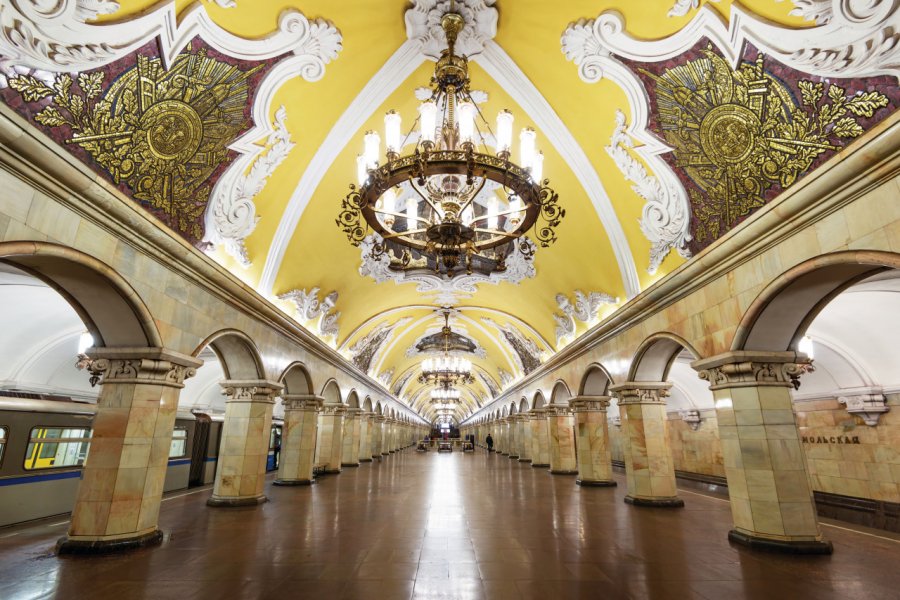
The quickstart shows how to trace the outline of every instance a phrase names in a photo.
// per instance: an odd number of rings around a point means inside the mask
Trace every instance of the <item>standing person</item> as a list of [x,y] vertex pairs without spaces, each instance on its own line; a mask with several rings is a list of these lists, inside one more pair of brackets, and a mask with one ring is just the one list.
[[492,437],[489,432],[486,438],[486,442],[488,449],[489,452],[492,452],[494,442]]

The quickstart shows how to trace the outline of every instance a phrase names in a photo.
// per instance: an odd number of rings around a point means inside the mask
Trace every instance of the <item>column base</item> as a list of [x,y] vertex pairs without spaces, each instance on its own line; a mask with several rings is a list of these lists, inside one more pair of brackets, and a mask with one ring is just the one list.
[[342,463],[341,465],[342,469],[344,467],[359,467],[359,463]]
[[728,535],[729,541],[757,550],[790,554],[823,555],[829,555],[833,553],[833,547],[831,542],[826,540],[814,541],[796,541],[778,540],[756,536],[732,529]]
[[568,470],[552,469],[551,468],[550,473],[554,475],[575,475],[579,474],[577,470]]
[[383,452],[382,451],[381,456],[389,456],[390,453],[388,452]]
[[508,454],[508,458],[513,459],[518,459],[518,455],[514,455],[510,454],[509,456]]
[[323,474],[340,474],[341,472],[341,468],[336,468],[338,469],[331,468],[333,469],[326,469],[322,470]]
[[237,507],[254,506],[262,504],[268,500],[265,495],[258,495],[260,496],[248,497],[226,498],[213,496],[207,500],[207,505],[211,507]]
[[518,461],[520,462],[527,463],[531,463],[531,459],[529,458],[519,458]]
[[576,484],[580,486],[587,487],[616,487],[618,482],[611,480],[588,480],[576,479]]
[[163,531],[157,530],[131,538],[118,538],[106,540],[82,540],[63,537],[58,540],[55,550],[57,554],[62,555],[70,554],[79,555],[107,554],[127,551],[160,544],[163,539]]
[[316,483],[316,479],[307,479],[289,480],[277,479],[273,481],[273,485],[280,486],[307,486],[312,485]]
[[670,508],[683,507],[685,502],[681,499],[676,497],[666,498],[641,498],[633,497],[629,495],[624,498],[625,503],[636,506],[657,507],[668,507]]
[[373,459],[371,458],[360,458],[360,462],[372,462]]
[[536,463],[532,462],[531,466],[534,468],[549,468],[550,465],[548,464]]

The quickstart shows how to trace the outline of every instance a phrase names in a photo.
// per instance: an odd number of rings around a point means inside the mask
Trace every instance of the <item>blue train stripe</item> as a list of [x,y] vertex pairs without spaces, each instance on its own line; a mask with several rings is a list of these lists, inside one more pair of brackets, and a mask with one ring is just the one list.
[[190,458],[186,458],[182,459],[173,459],[169,460],[168,465],[171,466],[175,466],[180,465],[189,464],[191,460]]
[[19,477],[15,477],[0,479],[0,487],[7,486],[44,481],[79,478],[82,472],[80,471],[71,471]]

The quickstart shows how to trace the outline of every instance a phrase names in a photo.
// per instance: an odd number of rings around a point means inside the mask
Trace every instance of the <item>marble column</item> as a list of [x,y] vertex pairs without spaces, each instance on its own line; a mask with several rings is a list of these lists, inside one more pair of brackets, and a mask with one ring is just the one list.
[[618,398],[624,442],[627,490],[626,503],[645,506],[670,507],[680,507],[685,504],[677,495],[674,470],[674,463],[668,441],[665,399],[672,384],[663,382],[627,382],[610,387],[610,391]]
[[318,423],[318,413],[324,401],[321,397],[310,395],[283,395],[284,418],[281,453],[277,477],[273,484],[281,486],[308,485],[315,483],[313,472],[315,458]]
[[343,423],[346,407],[341,404],[324,404],[319,415],[319,425],[317,443],[317,463],[324,465],[323,473],[330,474],[337,474],[341,472],[341,462],[343,446]]
[[532,434],[531,419],[528,414],[523,413],[518,416],[519,437],[520,441],[519,462],[531,462],[532,458]]
[[274,403],[274,398],[284,387],[279,383],[263,380],[225,380],[220,383],[227,397],[225,417],[223,424],[213,493],[206,503],[210,506],[227,507],[254,505],[265,502],[267,498],[263,493]]
[[791,391],[801,375],[810,367],[805,355],[788,352],[736,351],[693,362],[692,367],[698,371],[701,378],[708,380],[713,393],[732,513],[735,527],[729,533],[729,540],[754,547],[791,553],[830,554],[833,546],[823,536],[818,523],[806,458],[793,411]]
[[370,412],[363,412],[360,416],[360,442],[358,450],[360,462],[371,462],[373,454],[371,444],[372,440],[371,435],[374,413]]
[[586,486],[612,487],[617,485],[612,476],[611,460],[608,439],[607,409],[610,403],[610,396],[578,396],[569,401],[575,412],[575,429],[578,477],[575,484]]
[[373,459],[381,460],[382,452],[382,433],[385,417],[376,414],[372,419],[371,424],[371,450]]
[[577,474],[577,464],[574,431],[574,411],[567,405],[551,405],[546,412],[547,418],[550,459],[550,470],[551,474],[570,475]]
[[163,534],[158,528],[158,516],[179,395],[185,379],[194,374],[203,361],[174,352],[158,348],[96,348],[91,350],[92,361],[88,370],[99,379],[101,387],[92,427],[93,436],[88,456],[83,469],[67,536],[57,543],[59,553],[99,553],[159,543]]
[[539,468],[550,467],[550,450],[546,409],[542,408],[530,410],[532,434],[532,467]]
[[341,467],[359,467],[359,461],[360,416],[361,410],[357,408],[348,408],[345,413],[343,422],[342,443]]
[[515,460],[519,458],[519,447],[520,441],[519,436],[518,419],[518,415],[510,415],[507,420],[507,429],[509,437],[509,443],[508,458]]
[[499,420],[498,424],[500,443],[497,451],[502,455],[508,455],[509,452],[508,447],[509,434],[508,429],[508,422],[506,418],[503,418]]
[[381,440],[380,447],[382,456],[388,456],[390,453],[389,441],[390,439],[390,428],[391,422],[389,418],[385,418],[381,424]]

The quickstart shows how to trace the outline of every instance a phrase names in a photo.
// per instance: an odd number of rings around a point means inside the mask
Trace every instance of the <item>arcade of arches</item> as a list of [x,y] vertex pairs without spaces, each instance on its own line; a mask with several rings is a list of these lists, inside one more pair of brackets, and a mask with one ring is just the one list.
[[[2,0],[0,9],[0,597],[280,597],[294,588],[314,597],[421,598],[540,597],[893,597],[900,581],[892,562],[900,549],[900,161],[898,2],[828,0],[576,0],[351,0],[131,0]],[[480,143],[503,156],[499,125],[506,109],[543,152],[528,172],[542,168],[566,213],[551,228],[559,239],[527,256],[512,245],[495,271],[435,273],[422,253],[412,261],[370,251],[381,239],[371,230],[353,246],[335,222],[350,183],[358,184],[357,158],[391,109],[410,130],[398,151],[420,152],[419,102],[446,41],[439,22],[450,11],[464,20],[457,50],[468,57],[472,102],[487,124]],[[421,363],[442,353],[470,362],[472,376],[455,384],[456,401],[437,401]],[[480,216],[518,200],[501,184],[471,204]],[[412,224],[419,204],[397,193]]]

